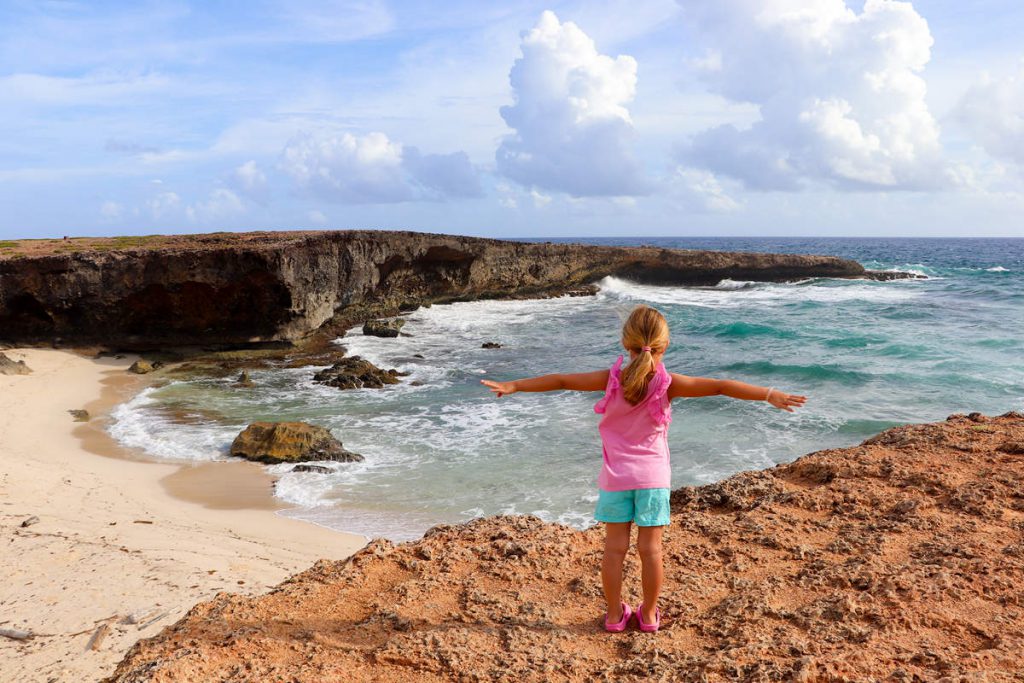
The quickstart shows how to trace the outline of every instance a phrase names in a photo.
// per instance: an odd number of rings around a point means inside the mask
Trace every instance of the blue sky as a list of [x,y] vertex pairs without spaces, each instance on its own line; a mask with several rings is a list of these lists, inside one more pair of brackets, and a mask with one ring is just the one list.
[[1024,4],[1011,0],[915,0],[590,0],[574,2],[388,2],[384,1],[96,2],[0,0],[0,238],[315,228],[394,228],[495,236],[663,235],[787,235],[1024,236]]

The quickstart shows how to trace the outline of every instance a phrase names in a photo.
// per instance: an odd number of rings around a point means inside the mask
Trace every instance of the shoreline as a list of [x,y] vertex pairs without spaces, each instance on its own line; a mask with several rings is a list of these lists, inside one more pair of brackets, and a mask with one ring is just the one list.
[[[100,396],[84,406],[91,416],[89,421],[78,425],[73,434],[80,439],[83,449],[100,456],[113,459],[175,466],[177,470],[162,477],[160,482],[167,494],[180,501],[198,504],[210,510],[270,510],[275,512],[289,508],[287,504],[274,496],[272,489],[275,477],[267,473],[261,464],[242,460],[221,461],[183,462],[153,457],[136,448],[130,448],[118,443],[105,428],[110,424],[110,411],[160,380],[150,375],[135,375],[126,373],[122,375],[112,375],[101,380]],[[130,364],[136,357],[125,353],[123,361]]]
[[[38,634],[30,640],[0,639],[0,669],[14,681],[96,680],[109,673],[131,645],[178,619],[195,604],[225,591],[247,595],[262,593],[323,557],[342,561],[364,546],[368,539],[277,514],[288,505],[272,497],[272,478],[255,462],[206,463],[194,465],[156,461],[117,444],[103,428],[111,408],[147,386],[150,379],[126,373],[135,356],[91,358],[66,350],[15,348],[3,351],[14,360],[26,360],[32,374],[0,377],[0,524],[4,537],[0,568],[6,579],[0,591],[0,628],[26,630]],[[87,648],[94,632],[105,625],[105,637],[95,650]],[[67,410],[88,409],[90,421],[77,423]],[[20,525],[34,516],[39,520],[26,528]],[[140,623],[127,623],[133,614]]]

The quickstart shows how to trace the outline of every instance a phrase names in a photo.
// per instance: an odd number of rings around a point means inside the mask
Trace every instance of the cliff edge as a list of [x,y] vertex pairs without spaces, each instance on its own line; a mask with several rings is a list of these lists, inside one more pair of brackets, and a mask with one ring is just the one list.
[[[155,637],[136,644],[107,681],[114,683],[190,681],[642,681],[1021,681],[1024,654],[1024,413],[996,417],[952,415],[945,422],[894,427],[851,448],[820,451],[768,470],[742,473],[717,484],[674,490],[671,523],[664,535],[665,584],[660,633],[607,634],[599,626],[603,610],[599,573],[603,531],[597,526],[582,532],[527,516],[482,518],[462,525],[435,527],[419,540],[399,545],[377,540],[345,562],[323,560],[259,598],[221,593]],[[626,563],[626,600],[639,602],[639,564],[633,552]]]
[[16,343],[100,344],[132,350],[186,345],[223,346],[298,342],[331,321],[350,323],[430,303],[470,299],[558,295],[611,275],[654,284],[714,285],[723,279],[785,281],[816,277],[870,277],[859,263],[835,257],[522,242],[410,232],[339,231],[335,232],[268,232],[114,238],[13,241],[0,250],[0,341]]

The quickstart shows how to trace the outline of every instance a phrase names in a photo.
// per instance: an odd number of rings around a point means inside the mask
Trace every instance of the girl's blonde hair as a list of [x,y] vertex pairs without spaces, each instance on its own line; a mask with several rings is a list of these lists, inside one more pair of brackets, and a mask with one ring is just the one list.
[[[668,325],[663,315],[657,310],[645,305],[638,305],[633,310],[624,324],[622,332],[622,343],[625,348],[638,354],[622,371],[620,381],[624,396],[629,403],[634,405],[642,400],[646,395],[649,383],[656,369],[653,354],[666,351],[670,338]],[[643,347],[649,347],[650,351],[645,351]]]

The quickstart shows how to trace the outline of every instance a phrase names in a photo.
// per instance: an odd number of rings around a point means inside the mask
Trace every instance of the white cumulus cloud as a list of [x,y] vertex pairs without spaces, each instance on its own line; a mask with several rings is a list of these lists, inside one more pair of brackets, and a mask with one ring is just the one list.
[[100,209],[100,214],[103,219],[110,220],[115,220],[121,218],[123,211],[123,206],[117,202],[110,200],[102,202]]
[[959,103],[954,114],[956,119],[967,128],[987,153],[998,159],[1015,162],[1024,166],[1024,61],[1016,73],[1006,78],[998,79],[986,74],[967,91]]
[[239,196],[229,189],[223,188],[217,188],[212,190],[206,199],[189,205],[186,209],[186,215],[189,221],[201,223],[208,223],[227,220],[245,212],[245,207]]
[[892,0],[865,0],[859,13],[839,0],[679,0],[696,35],[707,42],[701,77],[711,90],[730,99],[759,105],[761,119],[747,129],[725,124],[696,134],[678,153],[684,164],[738,178],[751,188],[794,190],[809,181],[825,181],[841,189],[927,189],[956,183],[954,172],[943,160],[939,127],[925,102],[926,84],[920,74],[929,60],[933,40],[926,21],[909,3]]
[[324,200],[354,204],[387,203],[455,197],[476,197],[482,194],[477,172],[464,152],[449,154],[423,154],[416,148],[391,141],[384,133],[372,132],[361,137],[346,132],[340,136],[317,137],[310,134],[300,134],[287,144],[282,154],[281,168],[290,175],[299,187]]
[[228,180],[236,190],[256,200],[262,200],[268,192],[268,184],[267,177],[254,160],[250,160],[235,168]]
[[514,132],[503,139],[496,153],[498,171],[526,187],[565,192],[575,197],[631,195],[645,194],[649,189],[632,151],[634,128],[627,105],[634,99],[637,81],[637,62],[633,57],[624,55],[613,58],[598,52],[593,40],[572,22],[561,23],[553,12],[545,11],[535,27],[522,35],[522,56],[515,61],[510,73],[514,104],[500,108],[501,116]]
[[159,220],[168,216],[177,210],[181,202],[179,195],[172,191],[166,191],[158,194],[147,202],[147,206],[153,219]]
[[717,177],[712,173],[706,170],[677,167],[669,185],[675,196],[682,200],[683,204],[688,208],[703,212],[716,213],[728,213],[736,211],[741,208],[740,203],[727,193]]

